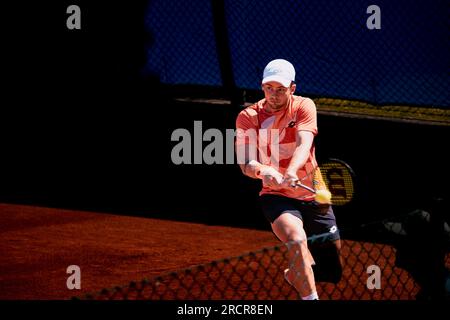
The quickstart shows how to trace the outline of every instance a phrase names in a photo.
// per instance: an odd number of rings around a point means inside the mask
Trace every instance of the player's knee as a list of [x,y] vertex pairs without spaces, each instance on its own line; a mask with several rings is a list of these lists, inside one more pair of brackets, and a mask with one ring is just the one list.
[[276,236],[283,242],[304,242],[308,241],[306,236],[305,231],[297,226],[286,225],[280,226],[276,224],[272,224],[272,228]]
[[297,228],[289,228],[286,233],[287,239],[287,241],[293,241],[297,242],[304,243],[306,244],[307,238],[305,231],[301,228],[295,227]]
[[287,241],[291,242],[306,243],[306,237],[305,237],[301,234],[294,232],[293,233],[289,233],[287,236]]

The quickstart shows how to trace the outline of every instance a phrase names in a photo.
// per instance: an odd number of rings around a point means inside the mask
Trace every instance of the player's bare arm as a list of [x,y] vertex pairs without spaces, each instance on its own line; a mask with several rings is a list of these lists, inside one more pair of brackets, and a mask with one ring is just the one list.
[[239,164],[240,167],[242,172],[247,176],[256,179],[260,179],[259,174],[261,169],[263,165],[257,161],[253,159],[246,159],[246,160],[245,164]]
[[253,178],[263,180],[263,184],[269,186],[275,187],[279,187],[284,181],[283,175],[278,171],[274,168],[266,165],[264,165],[255,160],[250,160],[249,162],[243,165],[240,165],[242,172],[246,175]]
[[245,155],[243,164],[239,164],[240,168],[244,175],[256,179],[263,179],[264,184],[268,185],[281,184],[283,181],[283,175],[273,168],[269,166],[263,164],[256,160],[256,155],[248,150],[251,149],[245,146],[241,146],[238,151]]
[[285,182],[289,184],[294,183],[298,180],[297,171],[303,167],[306,163],[310,154],[310,150],[312,146],[314,138],[314,134],[311,132],[302,130],[297,132],[296,140],[297,146],[293,154],[293,156],[287,169],[284,176]]

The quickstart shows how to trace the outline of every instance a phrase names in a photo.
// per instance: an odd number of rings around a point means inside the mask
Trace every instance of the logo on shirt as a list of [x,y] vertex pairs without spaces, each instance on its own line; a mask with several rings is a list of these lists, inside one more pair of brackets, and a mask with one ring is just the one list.
[[295,126],[296,122],[295,121],[291,121],[288,125],[289,128],[293,128]]

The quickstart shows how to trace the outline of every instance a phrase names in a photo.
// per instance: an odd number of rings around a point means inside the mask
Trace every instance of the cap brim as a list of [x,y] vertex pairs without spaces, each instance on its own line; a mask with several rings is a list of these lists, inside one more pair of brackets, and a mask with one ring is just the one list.
[[291,80],[288,80],[279,76],[273,75],[275,76],[269,76],[263,79],[262,84],[264,84],[268,82],[277,82],[284,86],[285,87],[289,88],[291,84]]

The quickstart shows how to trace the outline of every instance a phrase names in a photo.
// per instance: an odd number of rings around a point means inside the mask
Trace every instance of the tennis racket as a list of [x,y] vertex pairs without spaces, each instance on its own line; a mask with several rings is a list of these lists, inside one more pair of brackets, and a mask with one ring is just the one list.
[[[331,194],[330,202],[334,205],[342,206],[351,202],[354,196],[355,192],[354,184],[355,176],[354,172],[350,166],[345,162],[341,160],[333,158],[331,158],[316,167],[304,177],[296,182],[295,186],[303,188],[316,195],[316,199],[323,203],[323,199],[327,197],[323,188],[315,188],[304,184],[301,180],[304,180],[312,175],[314,176],[313,183],[314,185],[318,180],[322,180]],[[316,175],[321,174],[321,178]],[[318,172],[320,167],[320,173]]]

